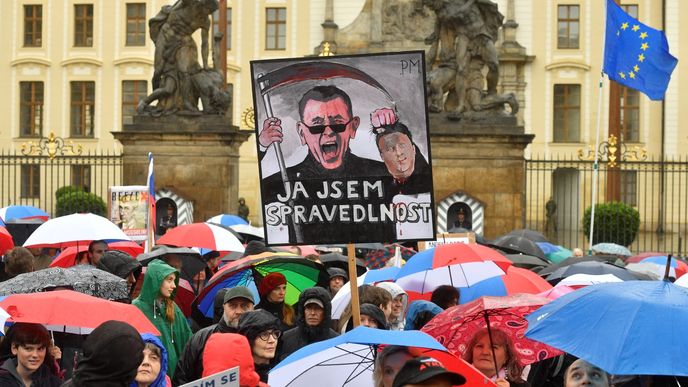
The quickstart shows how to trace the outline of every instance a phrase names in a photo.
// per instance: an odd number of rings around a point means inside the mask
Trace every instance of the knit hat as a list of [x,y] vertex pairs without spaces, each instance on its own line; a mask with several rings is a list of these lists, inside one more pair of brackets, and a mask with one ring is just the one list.
[[242,286],[238,286],[236,287],[227,289],[227,291],[225,292],[223,304],[228,302],[233,299],[238,298],[242,298],[246,299],[255,304],[253,293],[246,287]]
[[245,336],[251,344],[262,332],[269,330],[280,330],[280,323],[279,319],[266,310],[260,309],[259,310],[249,311],[242,314],[239,319],[238,329],[238,333]]
[[285,276],[282,274],[277,272],[273,272],[264,277],[261,281],[258,287],[258,291],[261,298],[265,298],[270,292],[276,288],[281,285],[286,285],[287,282]]
[[377,306],[369,303],[365,303],[360,305],[360,314],[365,315],[374,319],[377,323],[379,329],[388,330],[388,324],[385,317],[384,312]]
[[336,277],[343,277],[346,283],[349,279],[348,276],[345,270],[342,269],[337,267],[331,267],[327,269],[327,270],[329,277],[330,280]]

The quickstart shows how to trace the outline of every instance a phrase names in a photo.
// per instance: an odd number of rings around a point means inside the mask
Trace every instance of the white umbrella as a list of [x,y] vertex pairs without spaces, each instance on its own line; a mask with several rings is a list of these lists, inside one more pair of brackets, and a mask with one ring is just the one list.
[[76,214],[68,215],[48,220],[37,228],[24,243],[23,247],[52,247],[61,248],[83,244],[87,244],[95,240],[105,240],[108,242],[117,241],[132,240],[124,232],[106,218],[90,213],[84,214]]
[[680,277],[674,282],[675,285],[683,287],[688,288],[688,274],[685,274]]
[[245,234],[254,236],[259,238],[264,239],[264,230],[262,227],[258,227],[246,224],[236,224],[234,225],[228,226],[235,231],[241,234]]
[[613,274],[595,275],[587,274],[579,273],[581,274],[575,274],[566,278],[562,279],[556,286],[587,286],[601,283],[616,282],[624,282]]

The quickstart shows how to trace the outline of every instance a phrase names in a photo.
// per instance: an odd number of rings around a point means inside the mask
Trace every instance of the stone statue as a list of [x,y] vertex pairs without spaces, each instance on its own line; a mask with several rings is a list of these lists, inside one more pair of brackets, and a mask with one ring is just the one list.
[[[228,105],[227,97],[220,92],[225,89],[221,74],[217,68],[219,62],[215,61],[215,69],[209,68],[208,62],[209,46],[210,16],[218,7],[218,0],[177,0],[176,4],[164,6],[158,14],[149,20],[150,37],[155,42],[154,73],[152,80],[153,92],[140,102],[137,108],[138,114],[149,113],[154,115],[165,114],[188,114],[192,115],[204,113],[213,114],[224,112],[220,108]],[[202,68],[198,61],[198,50],[192,35],[197,29],[201,29],[201,48]],[[200,97],[203,103],[202,113],[197,106]],[[154,101],[158,101],[156,106],[149,105]]]
[[[496,90],[499,77],[499,66],[497,52],[495,45],[504,16],[497,10],[497,5],[490,0],[423,0],[423,4],[435,12],[436,16],[435,32],[425,41],[430,47],[427,58],[429,67],[433,67],[427,78],[429,111],[434,112],[447,111],[450,119],[460,119],[465,118],[476,119],[497,114],[504,114],[504,104],[510,104],[512,116],[518,111],[518,104],[514,94],[499,95]],[[486,76],[482,73],[486,67]]]
[[238,216],[242,218],[247,221],[248,221],[249,212],[249,208],[246,204],[245,201],[246,200],[242,197],[238,199],[239,204],[237,212]]

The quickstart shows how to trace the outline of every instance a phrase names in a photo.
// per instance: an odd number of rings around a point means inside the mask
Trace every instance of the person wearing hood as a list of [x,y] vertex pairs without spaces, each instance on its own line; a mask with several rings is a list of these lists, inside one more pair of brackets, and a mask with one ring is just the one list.
[[331,267],[326,270],[329,276],[329,290],[333,298],[337,293],[348,281],[348,276],[345,270],[337,267]]
[[208,376],[239,366],[239,383],[240,387],[269,387],[260,381],[260,377],[254,368],[254,362],[250,346],[246,337],[239,334],[229,333],[214,333],[209,338],[203,353],[203,370],[202,377]]
[[430,301],[422,300],[417,300],[410,303],[406,317],[404,330],[419,330],[435,316],[444,310]]
[[262,382],[268,382],[268,374],[272,366],[272,362],[275,357],[278,341],[282,333],[280,329],[279,320],[267,311],[263,310],[257,310],[245,313],[240,317],[239,324],[239,333],[245,336],[248,340],[251,347],[255,370],[259,375]]
[[319,287],[305,289],[301,294],[297,306],[297,321],[296,326],[284,333],[279,352],[279,359],[282,360],[295,351],[307,345],[329,339],[338,336],[336,332],[330,328],[331,324],[331,298],[329,293],[326,289]]
[[404,330],[406,309],[408,305],[408,294],[397,284],[393,282],[382,282],[375,285],[386,290],[392,295],[391,312],[388,321],[390,330]]
[[83,358],[79,363],[73,377],[62,385],[62,387],[128,387],[135,378],[143,359],[144,343],[139,333],[130,325],[121,321],[106,321],[91,332],[83,343]]
[[127,282],[129,294],[131,296],[137,278],[141,271],[142,265],[130,255],[124,252],[116,250],[108,250],[101,257],[96,264],[96,268],[108,272],[126,280]]
[[225,289],[223,301],[221,303],[223,311],[222,317],[218,323],[202,329],[195,333],[186,346],[180,358],[175,371],[173,380],[175,385],[180,385],[188,383],[200,378],[203,372],[203,355],[205,347],[210,336],[215,333],[237,333],[237,329],[240,317],[245,313],[253,310],[254,306],[254,300],[253,295],[248,288],[241,286]]
[[178,358],[182,353],[192,334],[191,330],[183,313],[174,302],[175,291],[178,284],[179,274],[174,268],[160,260],[156,259],[149,263],[140,294],[132,303],[142,311],[158,330],[161,334],[160,338],[168,353],[168,363],[167,373],[172,377],[177,364]]
[[50,335],[47,329],[41,324],[29,323],[15,323],[8,331],[4,341],[9,345],[11,357],[5,359],[0,369],[0,386],[7,387],[20,387],[29,386],[52,387],[60,386],[62,382],[50,366],[54,361],[49,351],[50,343]]
[[360,313],[361,325],[372,328],[387,330],[389,330],[388,324],[383,311],[377,306],[367,303],[363,303],[365,304],[360,305]]
[[274,272],[265,276],[260,282],[258,286],[258,290],[261,300],[254,309],[263,309],[271,313],[281,321],[281,331],[284,332],[294,326],[294,312],[293,308],[284,302],[286,294],[286,278],[282,273]]
[[135,381],[131,383],[130,387],[171,387],[172,385],[167,373],[167,350],[159,339],[155,336],[151,334],[143,334],[142,338],[144,342],[143,357],[143,362],[139,365]]

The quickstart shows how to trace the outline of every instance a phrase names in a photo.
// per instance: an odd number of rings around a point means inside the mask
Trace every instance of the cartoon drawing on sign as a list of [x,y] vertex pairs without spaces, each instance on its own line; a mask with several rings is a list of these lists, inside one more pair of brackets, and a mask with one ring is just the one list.
[[261,188],[267,244],[340,243],[433,238],[432,180],[427,139],[427,124],[424,100],[423,52],[402,53],[331,58],[324,60],[303,59],[251,62],[254,85],[254,97],[261,176]]

